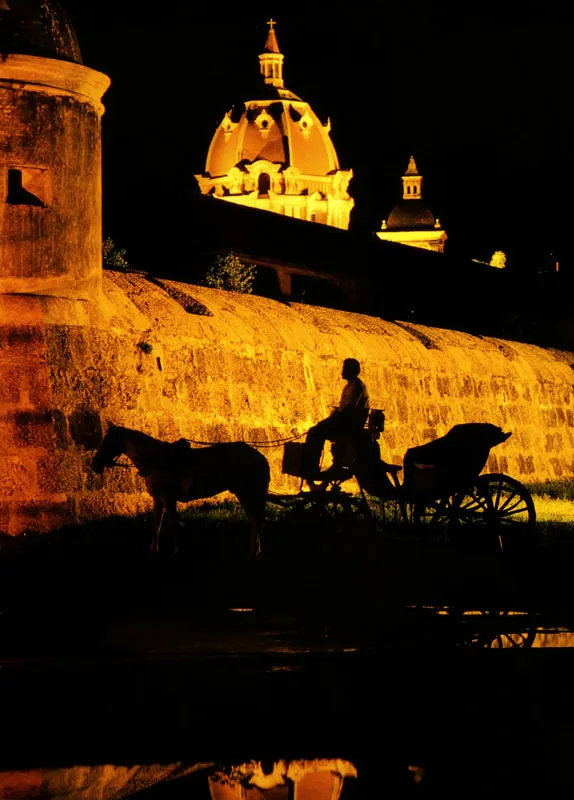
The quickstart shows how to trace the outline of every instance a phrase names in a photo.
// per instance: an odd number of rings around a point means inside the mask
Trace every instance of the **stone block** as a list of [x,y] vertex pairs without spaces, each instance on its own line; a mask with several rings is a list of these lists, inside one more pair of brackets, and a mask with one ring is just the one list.
[[37,464],[37,481],[39,490],[44,494],[74,493],[82,489],[83,481],[81,462],[72,449],[47,455],[39,458]]
[[[8,535],[10,531],[10,524],[12,513],[12,508],[11,504],[7,503],[0,502],[0,534]],[[0,542],[0,553],[2,548]]]
[[5,499],[9,498],[13,499],[30,497],[38,494],[37,481],[37,470],[35,454],[24,451],[19,455],[0,456],[0,498]]
[[42,327],[26,325],[18,326],[13,324],[11,325],[0,325],[0,350],[4,362],[11,361],[17,363],[22,363],[30,360],[32,354],[43,354],[45,350],[44,332]]
[[[19,404],[23,385],[30,385],[31,380],[35,370],[15,365],[8,363],[4,363],[0,369],[0,408],[8,406],[15,406]],[[30,380],[26,380],[28,376]]]
[[43,411],[22,411],[14,413],[14,420],[16,427],[16,440],[19,445],[26,447],[44,448],[53,449],[56,443],[56,438],[52,412],[48,410]]
[[63,501],[30,503],[19,505],[15,514],[18,530],[24,532],[46,532],[60,528],[77,520],[74,503],[70,500]]

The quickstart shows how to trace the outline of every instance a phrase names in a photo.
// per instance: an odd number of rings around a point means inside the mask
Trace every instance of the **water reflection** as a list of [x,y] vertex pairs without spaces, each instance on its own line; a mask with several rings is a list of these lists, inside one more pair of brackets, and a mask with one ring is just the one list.
[[[61,769],[43,769],[13,772],[0,772],[0,798],[56,800],[64,797],[68,800],[116,800],[133,796],[147,789],[167,784],[201,772],[200,783],[206,790],[204,796],[216,800],[326,800],[339,800],[346,778],[357,778],[357,770],[351,762],[339,758],[267,762],[253,761],[225,768],[210,762],[190,766],[179,763],[164,765],[130,766],[105,765],[99,766],[79,766]],[[191,797],[188,784],[186,796]]]
[[64,797],[68,800],[115,800],[119,798],[130,797],[149,787],[175,780],[214,766],[213,764],[197,764],[190,766],[176,763],[165,765],[137,765],[128,767],[113,765],[81,766],[59,769],[43,769],[7,772],[0,772],[0,798],[25,799],[59,800]]
[[209,785],[212,800],[293,800],[336,800],[340,797],[345,778],[357,778],[357,771],[353,764],[348,761],[337,759],[316,759],[312,760],[282,761],[267,764],[258,762],[251,762],[215,772],[209,776]]
[[574,632],[567,627],[552,625],[541,619],[538,613],[529,611],[487,608],[488,609],[462,609],[451,606],[410,606],[410,608],[440,618],[447,618],[452,627],[456,645],[464,647],[500,649],[549,648],[574,648]]

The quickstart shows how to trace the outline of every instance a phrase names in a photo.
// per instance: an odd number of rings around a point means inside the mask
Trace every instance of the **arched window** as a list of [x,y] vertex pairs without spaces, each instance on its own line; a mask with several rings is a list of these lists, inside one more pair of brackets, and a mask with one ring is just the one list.
[[258,192],[259,196],[264,196],[268,195],[271,183],[269,174],[265,173],[261,173],[258,180]]

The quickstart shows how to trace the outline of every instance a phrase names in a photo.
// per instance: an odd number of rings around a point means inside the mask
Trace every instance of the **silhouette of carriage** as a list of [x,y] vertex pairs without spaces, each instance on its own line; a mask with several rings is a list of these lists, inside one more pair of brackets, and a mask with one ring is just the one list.
[[[511,434],[490,423],[469,423],[454,426],[445,436],[406,451],[403,467],[382,461],[378,439],[384,428],[384,413],[380,410],[372,409],[363,428],[332,443],[333,465],[319,476],[319,480],[307,480],[304,471],[304,444],[288,443],[284,446],[283,473],[302,478],[300,493],[290,500],[298,510],[310,516],[336,519],[342,528],[355,526],[359,520],[374,526],[402,523],[440,534],[476,529],[495,533],[501,550],[517,543],[531,542],[535,534],[536,512],[530,492],[519,481],[505,474],[482,474],[492,447],[507,440]],[[360,491],[357,495],[344,491],[341,484],[355,478]],[[401,470],[405,476],[402,484],[398,476]]]

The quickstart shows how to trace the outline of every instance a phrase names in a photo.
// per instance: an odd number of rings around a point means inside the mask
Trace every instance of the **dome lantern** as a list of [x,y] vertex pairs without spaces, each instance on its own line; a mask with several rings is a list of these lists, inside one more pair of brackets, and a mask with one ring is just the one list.
[[403,200],[409,200],[420,199],[422,196],[422,184],[423,178],[418,171],[413,154],[410,158],[406,173],[402,178],[403,186]]
[[264,78],[265,83],[272,86],[283,88],[284,84],[283,79],[283,65],[284,55],[280,52],[274,27],[276,23],[272,17],[267,23],[269,26],[269,30],[263,53],[259,55],[260,67],[261,73]]

